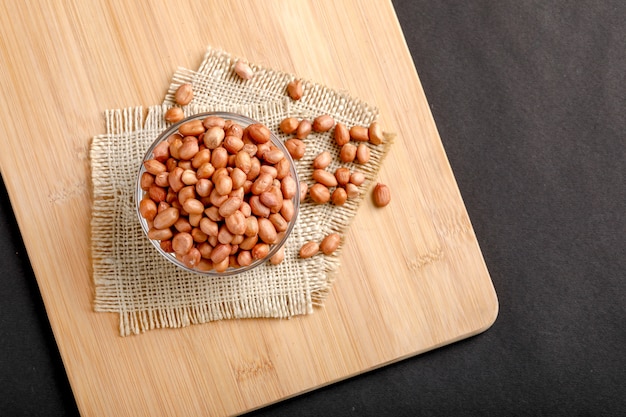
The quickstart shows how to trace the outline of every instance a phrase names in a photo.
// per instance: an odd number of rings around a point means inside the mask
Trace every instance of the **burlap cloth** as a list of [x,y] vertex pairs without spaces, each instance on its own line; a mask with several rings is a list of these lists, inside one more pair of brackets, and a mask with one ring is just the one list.
[[329,114],[346,125],[369,125],[377,116],[377,109],[348,95],[312,82],[304,81],[304,95],[300,101],[289,100],[285,91],[286,85],[295,76],[251,64],[256,74],[252,80],[243,81],[232,71],[236,59],[225,52],[209,48],[199,69],[195,71],[181,68],[175,74],[163,104],[145,109],[139,107],[105,111],[106,133],[93,138],[90,150],[93,191],[93,203],[91,227],[93,277],[95,286],[94,309],[99,312],[114,312],[119,314],[119,330],[121,335],[137,334],[153,328],[178,327],[224,319],[253,318],[283,318],[312,313],[314,305],[321,305],[329,291],[338,267],[341,248],[331,257],[320,254],[308,259],[299,259],[298,253],[301,246],[309,240],[319,241],[329,233],[336,232],[343,236],[376,175],[391,143],[371,147],[371,159],[366,165],[341,163],[331,133],[313,133],[305,140],[307,147],[305,156],[295,163],[300,179],[312,185],[312,161],[320,152],[327,150],[335,157],[327,169],[332,172],[341,165],[364,173],[367,181],[361,187],[361,197],[350,200],[342,207],[329,204],[317,205],[308,200],[302,203],[297,222],[286,245],[285,260],[279,265],[263,265],[252,271],[235,276],[215,278],[185,272],[162,258],[144,235],[137,219],[134,196],[138,169],[147,148],[167,126],[162,115],[173,105],[173,93],[180,84],[192,83],[195,99],[184,109],[186,116],[203,111],[230,111],[246,115],[265,124],[282,139],[288,139],[278,128],[280,121],[289,116],[312,119],[320,114]]

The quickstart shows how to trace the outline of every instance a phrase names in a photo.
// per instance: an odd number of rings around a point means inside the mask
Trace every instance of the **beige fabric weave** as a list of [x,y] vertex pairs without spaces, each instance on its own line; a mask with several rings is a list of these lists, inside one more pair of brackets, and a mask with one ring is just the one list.
[[93,276],[95,287],[94,310],[119,313],[119,330],[121,335],[135,334],[154,328],[179,327],[216,320],[260,317],[283,318],[312,313],[314,305],[322,303],[329,290],[339,265],[339,250],[332,256],[317,255],[305,260],[298,257],[299,248],[309,240],[319,241],[330,232],[345,233],[392,142],[371,147],[371,161],[366,165],[342,164],[337,157],[339,151],[330,133],[313,133],[305,140],[307,147],[305,157],[295,163],[300,179],[312,185],[312,159],[326,149],[335,157],[328,170],[332,172],[341,165],[366,173],[367,181],[361,186],[362,195],[340,207],[330,204],[318,205],[307,200],[301,206],[298,220],[286,245],[286,257],[281,265],[263,265],[253,271],[231,277],[208,277],[183,271],[162,258],[143,234],[137,218],[134,197],[138,168],[147,148],[167,126],[163,119],[164,112],[172,105],[173,93],[180,84],[188,82],[194,86],[194,101],[183,109],[188,116],[203,111],[230,111],[246,115],[265,124],[283,139],[288,138],[277,129],[280,121],[289,116],[312,119],[318,115],[327,113],[347,125],[367,125],[377,117],[377,110],[358,100],[311,82],[305,82],[304,97],[297,103],[286,97],[285,88],[292,75],[252,65],[256,77],[247,81],[239,79],[231,69],[237,60],[225,52],[209,48],[204,60],[198,71],[178,69],[162,105],[150,107],[144,117],[144,109],[140,107],[105,111],[107,133],[93,138],[90,151],[93,190],[92,229]]

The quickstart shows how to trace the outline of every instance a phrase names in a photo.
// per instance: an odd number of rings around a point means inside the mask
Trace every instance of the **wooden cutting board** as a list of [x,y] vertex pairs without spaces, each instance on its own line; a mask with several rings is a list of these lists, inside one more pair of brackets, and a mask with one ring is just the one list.
[[[62,2],[0,2],[1,106],[1,169],[80,412],[86,416],[228,415],[242,413],[482,332],[494,322],[498,307],[496,295],[391,3],[387,1],[182,1],[69,0]],[[251,320],[223,321],[173,330],[157,330],[126,338],[118,336],[118,316],[93,312],[90,249],[90,186],[88,150],[91,137],[104,132],[103,110],[160,103],[176,67],[197,68],[208,44],[261,65],[296,74],[350,94],[380,108],[381,124],[399,135],[380,173],[380,180],[392,186],[393,202],[384,209],[375,209],[368,199],[360,208],[346,241],[340,274],[326,304],[311,315],[285,320]]]

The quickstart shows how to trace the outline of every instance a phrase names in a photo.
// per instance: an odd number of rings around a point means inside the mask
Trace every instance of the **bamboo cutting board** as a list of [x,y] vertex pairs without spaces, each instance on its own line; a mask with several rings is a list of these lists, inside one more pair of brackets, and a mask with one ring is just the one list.
[[[5,115],[0,120],[2,135],[1,170],[80,412],[85,416],[228,415],[245,412],[484,331],[494,322],[498,307],[496,295],[390,1],[135,1],[108,0],[67,2],[0,2],[0,101]],[[368,199],[361,207],[346,238],[340,274],[325,305],[311,315],[285,320],[258,319],[217,322],[172,330],[156,330],[124,339],[117,334],[117,315],[93,312],[90,249],[90,188],[88,148],[91,137],[104,132],[103,110],[160,103],[176,67],[197,68],[209,44],[258,64],[288,72],[347,92],[379,108],[381,124],[399,135],[381,170],[380,180],[392,187],[393,201],[386,209],[375,209]]]

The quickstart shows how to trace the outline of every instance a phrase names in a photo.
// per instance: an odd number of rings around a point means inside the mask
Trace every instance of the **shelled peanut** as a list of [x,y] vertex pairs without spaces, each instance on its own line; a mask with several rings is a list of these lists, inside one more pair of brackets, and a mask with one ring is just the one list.
[[[159,241],[162,249],[173,254],[190,269],[224,271],[230,267],[246,266],[268,254],[272,246],[279,242],[295,214],[293,198],[298,198],[298,183],[291,175],[289,158],[271,142],[269,129],[265,125],[254,123],[245,128],[233,121],[214,116],[183,123],[175,133],[154,148],[152,158],[144,162],[145,171],[141,178],[141,188],[147,192],[139,204],[139,212],[149,224],[148,237]],[[276,254],[271,263],[279,263],[282,255]]]

